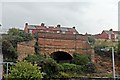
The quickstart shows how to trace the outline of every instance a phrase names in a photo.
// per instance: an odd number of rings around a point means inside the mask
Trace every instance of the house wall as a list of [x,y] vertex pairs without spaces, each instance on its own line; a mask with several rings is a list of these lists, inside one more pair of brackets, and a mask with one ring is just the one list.
[[102,32],[99,36],[100,39],[109,39],[109,35],[105,32]]
[[103,32],[96,37],[99,39],[104,39],[109,40],[116,41],[117,35],[116,37],[114,33],[110,34],[103,31]]

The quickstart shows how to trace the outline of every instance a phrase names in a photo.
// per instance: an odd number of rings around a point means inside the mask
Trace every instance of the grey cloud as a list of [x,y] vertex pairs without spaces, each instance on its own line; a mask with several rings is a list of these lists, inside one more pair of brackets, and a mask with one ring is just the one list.
[[32,3],[26,2],[22,3],[24,2],[20,3],[4,3],[3,6],[3,24],[5,28],[14,27],[16,27],[17,26],[22,28],[24,23],[24,22],[37,23],[44,22],[48,24],[48,25],[50,24],[54,24],[52,25],[59,23],[61,23],[63,25],[68,25],[73,26],[71,25],[76,25],[76,22],[80,22],[76,20],[80,20],[79,19],[83,12],[80,8],[84,8],[85,5],[89,6],[88,3],[74,3],[76,2],[72,3],[73,2],[68,3],[60,2],[61,3],[55,2],[47,3],[41,2],[35,3],[37,2]]
[[[114,14],[113,17],[111,17],[112,13],[110,9],[112,7],[111,4],[109,9],[109,7],[105,8],[107,3],[103,3],[105,4],[103,5],[100,3],[94,3],[92,2],[96,0],[88,1],[90,0],[85,0],[86,2],[82,1],[84,2],[19,2],[3,3],[3,24],[5,29],[7,29],[11,27],[17,27],[22,28],[24,27],[24,23],[27,22],[31,24],[38,24],[42,22],[43,22],[47,25],[54,25],[61,24],[61,25],[69,27],[76,26],[76,27],[80,33],[90,32],[91,33],[95,33],[99,32],[105,28],[103,27],[100,26],[105,26],[109,24],[109,25],[113,25],[115,24],[115,20],[114,18],[114,23],[112,19],[115,16]],[[107,14],[107,13],[111,14],[106,16],[103,14]],[[106,9],[109,11],[105,11],[105,9]]]

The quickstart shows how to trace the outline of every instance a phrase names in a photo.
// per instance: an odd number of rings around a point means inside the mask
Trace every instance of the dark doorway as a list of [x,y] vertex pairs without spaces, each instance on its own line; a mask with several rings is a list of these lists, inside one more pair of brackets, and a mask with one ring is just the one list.
[[54,60],[65,62],[70,62],[72,59],[72,57],[69,53],[61,51],[59,51],[52,53],[51,56]]

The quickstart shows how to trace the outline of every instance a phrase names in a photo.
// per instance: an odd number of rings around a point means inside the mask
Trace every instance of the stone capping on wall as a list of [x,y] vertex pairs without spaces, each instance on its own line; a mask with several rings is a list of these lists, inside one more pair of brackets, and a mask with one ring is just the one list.
[[87,39],[87,37],[81,34],[67,34],[53,33],[44,32],[40,32],[38,33],[39,37],[40,38],[51,39],[55,39],[68,40],[77,40],[86,41]]
[[64,48],[60,47],[61,48],[56,47],[46,46],[48,47],[44,46],[40,46],[40,48],[44,48],[55,49],[75,49],[86,50],[90,50],[94,48],[86,48],[88,49],[80,48],[66,48],[62,47]]

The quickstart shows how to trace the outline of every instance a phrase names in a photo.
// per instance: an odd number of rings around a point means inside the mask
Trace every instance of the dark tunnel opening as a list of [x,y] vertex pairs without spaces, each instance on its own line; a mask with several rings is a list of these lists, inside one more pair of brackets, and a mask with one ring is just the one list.
[[61,61],[71,61],[72,59],[72,57],[69,53],[61,51],[56,51],[58,52],[53,52],[51,55],[51,56],[54,60]]

